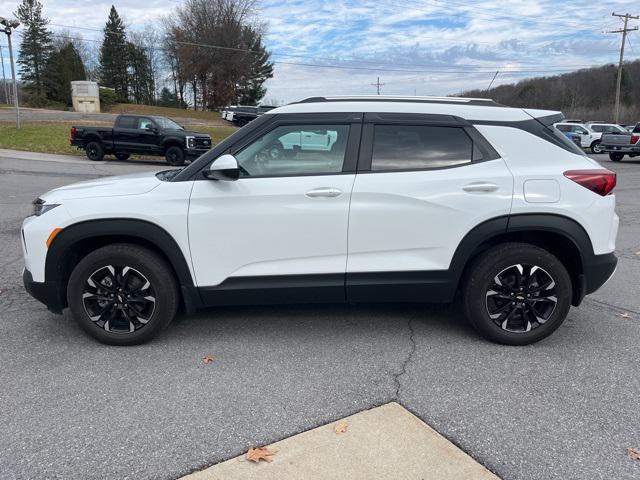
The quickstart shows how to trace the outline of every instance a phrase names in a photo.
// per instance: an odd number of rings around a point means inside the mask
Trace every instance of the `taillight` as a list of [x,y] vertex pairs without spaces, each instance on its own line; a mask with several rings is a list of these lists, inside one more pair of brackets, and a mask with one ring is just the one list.
[[564,176],[584,187],[602,196],[606,196],[613,190],[616,185],[616,173],[605,169],[594,169],[592,170],[572,170],[564,172]]
[[71,127],[70,131],[70,135],[71,139],[74,139],[76,137],[77,131],[75,127]]
[[631,138],[631,144],[636,144],[640,139],[640,135],[632,135]]

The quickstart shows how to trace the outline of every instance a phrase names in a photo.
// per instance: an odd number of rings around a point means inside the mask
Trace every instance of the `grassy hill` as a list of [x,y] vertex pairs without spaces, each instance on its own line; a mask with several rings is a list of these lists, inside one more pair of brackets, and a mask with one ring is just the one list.
[[[612,121],[614,114],[615,91],[617,74],[617,67],[612,64],[599,67],[586,69],[556,76],[535,78],[523,80],[515,84],[501,85],[490,90],[471,90],[464,92],[460,96],[491,98],[500,103],[508,106],[536,108],[562,111],[567,117],[588,120]],[[622,83],[621,122],[629,124],[640,121],[640,60],[624,64]]]

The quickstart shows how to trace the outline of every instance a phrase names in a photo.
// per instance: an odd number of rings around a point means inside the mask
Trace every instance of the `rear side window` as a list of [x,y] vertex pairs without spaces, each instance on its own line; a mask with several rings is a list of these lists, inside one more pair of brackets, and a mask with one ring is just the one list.
[[117,122],[117,126],[120,128],[133,129],[137,128],[137,119],[136,117],[124,116],[119,116]]
[[451,167],[471,163],[473,156],[473,142],[463,129],[458,127],[447,127],[415,125],[411,126],[401,125],[375,125],[371,171],[418,170]]

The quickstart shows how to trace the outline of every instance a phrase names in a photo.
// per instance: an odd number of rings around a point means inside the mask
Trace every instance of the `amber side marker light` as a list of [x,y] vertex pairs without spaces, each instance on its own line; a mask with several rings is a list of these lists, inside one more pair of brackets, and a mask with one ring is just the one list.
[[64,229],[59,227],[52,230],[46,241],[46,245],[48,249],[52,243],[56,237],[56,236]]

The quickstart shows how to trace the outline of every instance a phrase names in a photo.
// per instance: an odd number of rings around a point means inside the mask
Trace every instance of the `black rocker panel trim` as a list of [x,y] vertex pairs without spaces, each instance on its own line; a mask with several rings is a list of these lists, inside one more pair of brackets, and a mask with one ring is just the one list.
[[272,276],[230,277],[217,286],[207,287],[202,287],[198,289],[203,305],[207,306],[228,305],[290,304],[301,303],[342,303],[346,301],[344,287],[345,275],[341,273],[331,274],[294,275]]
[[67,254],[71,253],[74,246],[83,241],[103,237],[135,237],[150,243],[164,253],[174,270],[181,285],[188,286],[193,286],[193,280],[187,263],[179,247],[173,238],[162,228],[150,222],[134,219],[107,219],[103,220],[92,220],[78,223],[67,227],[58,234],[48,250],[45,265],[45,282],[63,282],[63,260]]

